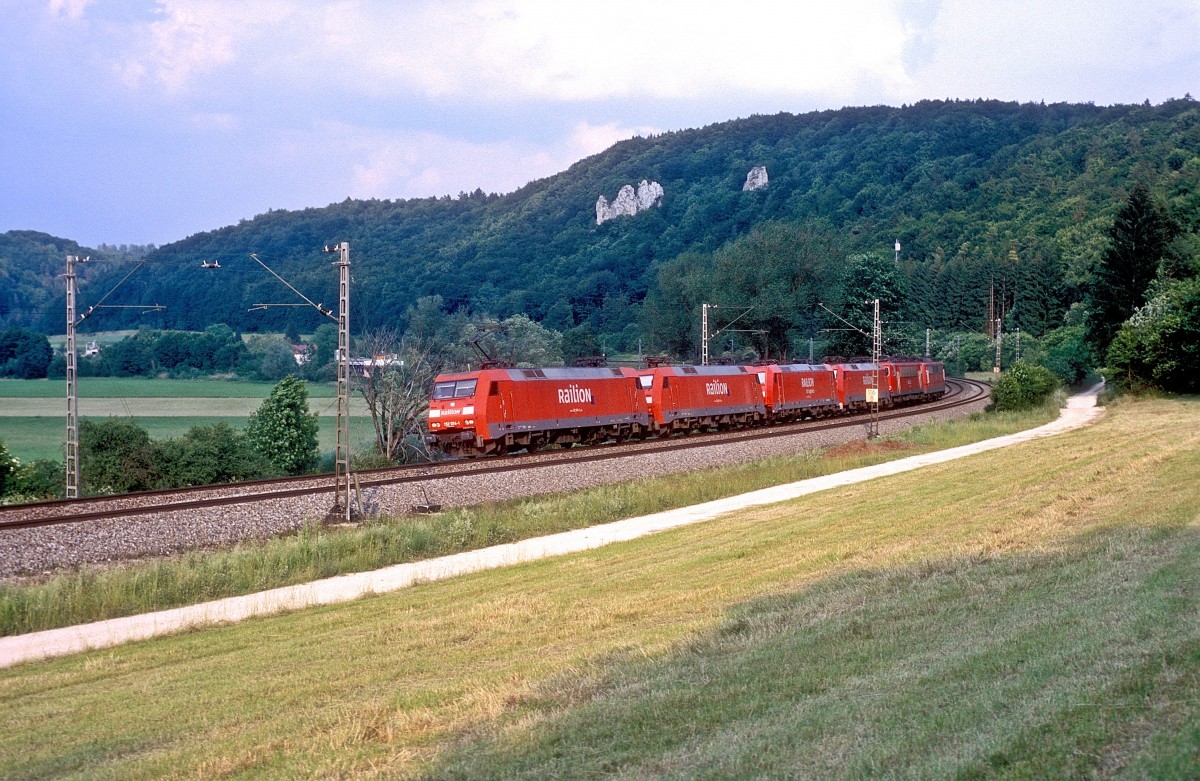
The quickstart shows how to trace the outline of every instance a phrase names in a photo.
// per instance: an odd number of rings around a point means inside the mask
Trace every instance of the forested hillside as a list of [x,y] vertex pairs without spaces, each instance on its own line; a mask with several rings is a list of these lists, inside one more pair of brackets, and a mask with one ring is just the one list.
[[[63,330],[63,323],[53,324],[52,308],[61,314],[59,320],[65,322],[65,308],[52,304],[58,291],[57,303],[61,303],[63,286],[60,277],[65,273],[65,258],[67,254],[86,255],[91,254],[75,242],[32,231],[10,231],[0,234],[0,328],[11,326],[28,326],[40,321],[53,332]],[[80,270],[81,277],[98,269],[92,267]]]
[[[275,211],[159,248],[109,303],[161,303],[167,310],[150,316],[118,309],[87,325],[107,329],[137,325],[198,330],[219,322],[240,330],[312,331],[322,320],[311,308],[276,308],[248,313],[254,304],[296,302],[297,298],[249,257],[252,252],[316,302],[336,303],[336,275],[322,246],[342,239],[351,243],[353,330],[404,325],[405,313],[420,297],[438,295],[445,311],[486,312],[499,318],[521,312],[560,332],[581,326],[603,336],[607,348],[669,350],[682,355],[695,347],[701,303],[754,308],[737,326],[753,332],[737,338],[774,354],[806,351],[808,337],[837,341],[822,329],[839,325],[818,302],[853,320],[861,289],[847,280],[895,274],[888,283],[905,297],[893,321],[921,334],[925,327],[986,331],[990,312],[1035,337],[1062,324],[1071,304],[1083,301],[1091,274],[1106,246],[1115,214],[1136,183],[1144,184],[1179,227],[1177,237],[1194,236],[1200,217],[1200,105],[1189,97],[1158,105],[1112,106],[927,101],[904,107],[851,108],[800,115],[759,116],[619,143],[561,173],[500,197],[479,192],[435,199],[350,201],[301,211]],[[24,257],[12,248],[32,235],[9,233],[0,245],[0,275],[49,283],[70,243],[46,239]],[[643,179],[659,182],[666,191],[660,207],[595,225],[595,202]],[[0,319],[61,332],[62,307],[42,293],[16,298],[6,289],[0,299]],[[94,303],[129,267],[114,264],[104,279],[89,280],[80,303]],[[752,166],[767,167],[769,187],[744,193],[741,186]],[[898,269],[892,260],[896,240],[902,247]]]

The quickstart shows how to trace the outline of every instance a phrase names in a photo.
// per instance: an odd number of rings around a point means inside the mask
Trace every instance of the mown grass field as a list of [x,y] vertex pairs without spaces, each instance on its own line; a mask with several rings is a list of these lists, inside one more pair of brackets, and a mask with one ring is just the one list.
[[1200,433],[1200,399],[1122,403],[1086,430],[757,510],[599,550],[413,588],[404,592],[0,671],[0,776],[27,778],[272,777],[455,778],[996,778],[1194,778],[1200,763]]
[[181,556],[109,566],[101,565],[0,585],[0,635],[10,635],[149,612],[414,561],[635,517],[891,460],[914,454],[957,446],[1034,427],[1057,416],[1059,407],[1051,401],[1044,408],[1018,413],[977,414],[961,420],[916,426],[868,447],[857,441],[831,450],[813,450],[730,467],[604,486],[582,491],[457,508],[431,516],[383,517],[349,529],[308,525],[299,533],[214,551],[193,551]]

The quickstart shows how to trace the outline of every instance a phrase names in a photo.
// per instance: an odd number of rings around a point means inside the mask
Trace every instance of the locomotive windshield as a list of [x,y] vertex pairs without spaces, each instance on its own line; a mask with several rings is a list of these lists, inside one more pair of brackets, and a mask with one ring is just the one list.
[[440,400],[470,397],[474,395],[477,384],[477,379],[472,378],[455,381],[447,381],[435,383],[432,396],[433,400]]

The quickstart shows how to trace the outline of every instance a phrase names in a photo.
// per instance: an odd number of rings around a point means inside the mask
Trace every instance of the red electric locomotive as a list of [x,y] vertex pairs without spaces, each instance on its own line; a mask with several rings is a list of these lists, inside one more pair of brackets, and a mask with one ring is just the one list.
[[886,372],[888,392],[895,403],[932,400],[944,395],[945,391],[944,367],[941,363],[917,358],[893,358],[881,361],[881,370]]
[[725,429],[837,412],[867,410],[876,397],[881,407],[890,407],[895,402],[939,399],[946,391],[944,365],[935,361],[896,358],[874,363],[807,364],[748,366],[661,366],[648,369],[582,368],[494,368],[437,376],[430,403],[426,441],[453,455],[490,455],[520,448],[534,449],[551,444],[589,444],[697,429]]
[[872,402],[873,390],[878,390],[878,402],[882,407],[890,406],[885,370],[873,363],[853,363],[835,364],[830,367],[834,373],[838,399],[842,409],[850,411],[869,409]]
[[942,397],[947,391],[944,366],[941,362],[933,361],[923,361],[922,366],[922,385],[925,392],[924,396],[925,400],[934,400]]
[[502,454],[512,449],[525,448],[532,450],[548,444],[595,444],[611,439],[621,440],[644,435],[652,425],[648,406],[636,380],[620,370],[607,368],[497,368],[437,376],[429,409],[427,442],[455,455]]
[[644,370],[625,370],[635,376],[648,404],[657,432],[664,435],[677,431],[708,428],[723,429],[757,424],[766,419],[766,409],[756,375],[743,366],[662,366]]
[[901,359],[886,359],[880,362],[881,378],[881,385],[886,387],[889,396],[894,402],[899,403],[918,397],[922,394],[920,363]]
[[833,368],[823,365],[795,364],[782,365],[747,366],[748,371],[755,373],[761,387],[769,419],[776,421],[788,421],[838,412],[839,402]]

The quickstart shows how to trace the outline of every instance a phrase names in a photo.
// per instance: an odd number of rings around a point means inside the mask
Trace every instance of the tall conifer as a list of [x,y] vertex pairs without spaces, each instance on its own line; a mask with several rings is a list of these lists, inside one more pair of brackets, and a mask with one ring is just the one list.
[[1157,271],[1159,262],[1165,253],[1172,234],[1172,225],[1161,206],[1155,202],[1144,185],[1137,184],[1119,210],[1109,234],[1109,245],[1094,270],[1088,293],[1089,320],[1088,339],[1098,355],[1103,355],[1122,323],[1132,315],[1135,309],[1145,303],[1146,292]]

